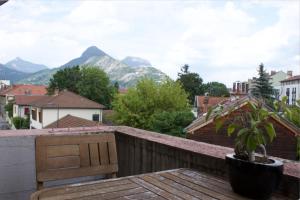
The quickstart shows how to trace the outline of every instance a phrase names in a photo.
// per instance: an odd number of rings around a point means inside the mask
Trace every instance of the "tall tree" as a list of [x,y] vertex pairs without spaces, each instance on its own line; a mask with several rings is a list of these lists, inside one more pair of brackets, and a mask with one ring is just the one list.
[[60,91],[66,89],[73,92],[78,93],[77,83],[81,78],[82,73],[81,75],[80,67],[78,66],[73,66],[75,67],[67,68],[63,69],[56,72],[50,80],[50,82],[48,88],[47,87],[48,94],[53,94],[55,89],[57,89]]
[[203,88],[204,93],[208,92],[210,96],[220,97],[225,96],[223,97],[228,97],[230,95],[228,90],[226,86],[222,83],[216,82],[208,82],[208,83],[203,85],[204,90]]
[[265,71],[263,63],[262,62],[259,66],[258,73],[259,77],[254,81],[254,87],[252,90],[252,94],[257,97],[262,98],[266,100],[268,100],[272,99],[273,92],[273,88],[269,80],[271,80],[270,79],[268,75]]
[[[186,124],[191,123],[192,119],[191,118],[188,123],[185,120],[180,120],[173,126],[168,126],[166,124],[175,122],[179,114],[175,112],[191,113],[186,92],[181,87],[179,83],[171,80],[167,80],[162,83],[156,83],[152,80],[146,79],[142,79],[137,84],[135,88],[130,88],[126,94],[120,95],[120,94],[114,99],[113,106],[116,113],[115,117],[115,121],[119,124],[150,130],[153,130],[176,135],[180,135],[186,125]],[[159,123],[160,120],[163,123]]]
[[190,72],[189,69],[189,65],[185,64],[181,69],[181,73],[178,73],[178,77],[177,81],[181,83],[183,88],[188,94],[188,98],[190,103],[193,104],[196,95],[200,95],[203,94],[203,90],[202,85],[203,81],[199,74]]
[[106,107],[110,107],[114,92],[114,88],[110,83],[110,81],[108,77],[104,71],[98,68],[86,66],[87,67],[82,68],[81,71],[82,75],[78,83],[77,82],[77,87],[79,94],[89,99],[100,103],[106,106]]

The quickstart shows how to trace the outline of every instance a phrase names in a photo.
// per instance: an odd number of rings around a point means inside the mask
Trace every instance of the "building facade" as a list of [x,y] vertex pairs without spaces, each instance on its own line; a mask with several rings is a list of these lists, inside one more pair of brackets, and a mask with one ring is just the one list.
[[281,92],[280,95],[280,99],[282,99],[285,95],[287,98],[287,104],[290,105],[295,105],[297,100],[299,100],[300,98],[300,75],[297,75],[281,81],[281,85],[280,88]]

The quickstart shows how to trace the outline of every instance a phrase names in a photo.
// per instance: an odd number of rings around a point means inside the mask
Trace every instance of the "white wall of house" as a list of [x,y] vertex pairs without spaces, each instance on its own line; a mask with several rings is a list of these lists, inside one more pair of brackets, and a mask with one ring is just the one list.
[[26,108],[30,109],[30,106],[27,106],[14,104],[13,107],[13,117],[19,117],[26,118],[27,116],[25,114],[25,110]]
[[282,97],[287,96],[287,92],[289,89],[289,93],[288,104],[291,105],[293,104],[293,90],[295,91],[296,89],[296,96],[295,94],[296,100],[299,100],[300,98],[300,80],[292,80],[294,81],[290,81],[281,83],[281,88],[280,97],[282,100]]
[[57,109],[56,108],[52,109],[42,109],[42,118],[42,122],[39,122],[39,117],[38,112],[41,111],[41,109],[40,108],[36,108],[37,110],[37,116],[36,120],[33,120],[31,115],[31,127],[33,127],[37,129],[40,129],[56,121],[69,114],[70,115],[78,117],[89,120],[93,120],[93,114],[99,114],[99,122],[102,122],[102,110],[100,109],[67,109],[63,108]]

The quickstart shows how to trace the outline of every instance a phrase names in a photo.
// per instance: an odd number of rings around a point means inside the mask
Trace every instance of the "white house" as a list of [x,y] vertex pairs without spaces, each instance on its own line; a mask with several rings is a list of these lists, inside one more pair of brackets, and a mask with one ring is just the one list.
[[280,91],[281,89],[280,98],[280,100],[283,96],[287,96],[287,104],[291,105],[295,105],[296,101],[300,99],[300,75],[299,75],[288,78],[288,79],[281,81],[281,86]]
[[104,106],[72,92],[67,91],[63,91],[53,96],[47,96],[40,99],[31,103],[30,116],[30,129],[41,129],[55,122],[68,115],[88,120],[95,121],[101,124],[102,120],[102,111]]
[[13,113],[13,117],[20,117],[25,118],[29,116],[30,114],[30,104],[35,101],[44,97],[46,96],[42,95],[33,95],[35,96],[27,95],[16,95],[15,97],[14,95]]

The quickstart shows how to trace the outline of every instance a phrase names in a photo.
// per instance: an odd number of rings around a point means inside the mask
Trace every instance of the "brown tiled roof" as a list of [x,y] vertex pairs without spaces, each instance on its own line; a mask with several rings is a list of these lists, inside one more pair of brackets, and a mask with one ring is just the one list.
[[[259,100],[254,97],[251,97],[247,96],[240,99],[238,99],[234,101],[226,101],[226,102],[222,104],[224,108],[223,111],[223,116],[228,114],[231,113],[227,111],[231,110],[236,110],[248,104],[249,100],[250,101],[255,104],[257,104]],[[206,115],[201,116],[196,119],[188,126],[184,129],[189,133],[191,133],[198,129],[199,129],[208,124],[213,122],[215,115],[212,114],[209,118],[209,119],[206,120]],[[295,135],[295,136],[299,136],[300,134],[300,129],[290,122],[280,116],[276,117],[271,116],[274,120],[280,123],[287,128],[292,131]],[[271,108],[265,105],[266,109],[273,111]]]
[[38,100],[31,103],[29,104],[36,107],[49,108],[70,108],[89,109],[101,109],[106,107],[96,102],[90,100],[86,98],[72,92],[68,91],[63,91],[56,95],[50,96],[46,96]]
[[60,128],[83,127],[87,127],[98,126],[99,124],[99,122],[97,122],[85,119],[78,117],[77,117],[70,115],[65,115],[67,116],[63,117],[57,121],[54,122],[50,124],[43,128]]
[[45,95],[47,93],[46,86],[42,85],[27,85],[23,84],[25,85],[14,85],[6,89],[1,91],[0,94],[0,95],[4,96],[2,95]]
[[280,81],[283,82],[284,82],[296,80],[300,80],[300,75],[295,75],[297,76],[293,76],[284,80]]
[[42,98],[46,96],[43,95],[16,95],[15,98],[15,104],[20,105],[30,105],[31,102],[37,101],[37,100]]
[[197,107],[200,108],[201,108],[201,112],[207,112],[207,109],[213,106],[215,106],[220,103],[229,99],[230,98],[224,97],[208,97],[208,104],[206,104],[204,103],[205,99],[205,96],[196,96],[197,100]]

